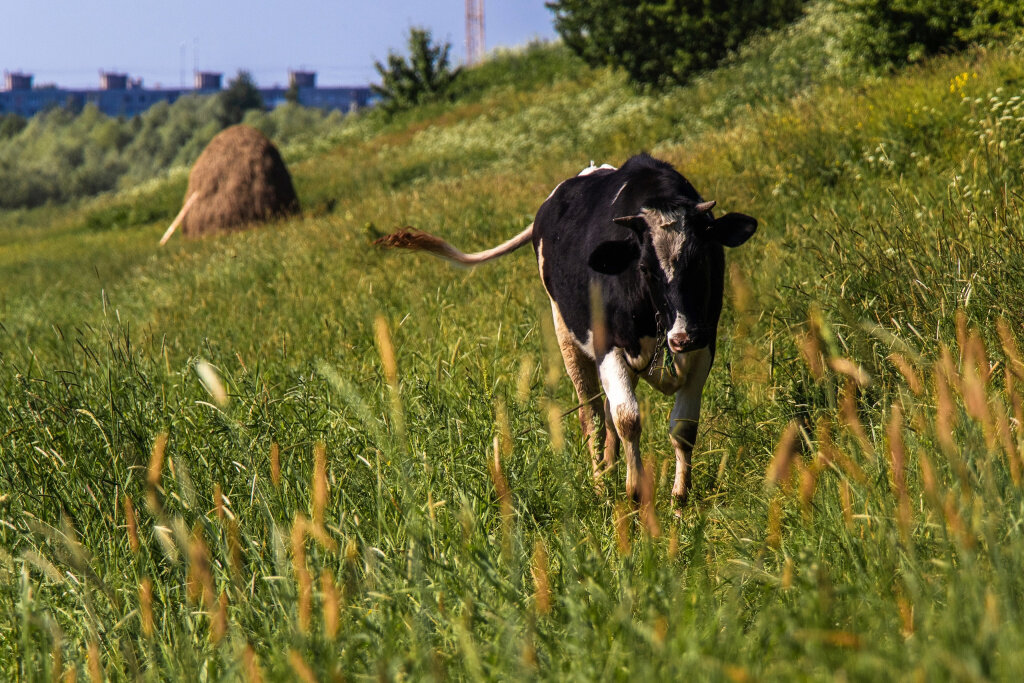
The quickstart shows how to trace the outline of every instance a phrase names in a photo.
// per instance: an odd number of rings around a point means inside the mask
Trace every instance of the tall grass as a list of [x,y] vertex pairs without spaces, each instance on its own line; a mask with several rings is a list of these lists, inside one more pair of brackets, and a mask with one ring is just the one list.
[[[767,37],[761,47],[792,67],[790,81],[738,59],[688,88],[656,96],[634,94],[615,74],[588,70],[383,123],[364,120],[338,134],[344,145],[292,164],[305,206],[336,205],[266,229],[155,251],[162,222],[143,213],[181,191],[159,183],[106,201],[3,215],[0,240],[0,669],[4,677],[219,678],[670,678],[728,679],[1021,678],[1024,385],[1021,249],[1018,98],[1024,61],[1013,48],[947,58],[883,79],[824,75],[814,59],[794,60],[806,33]],[[690,505],[678,520],[669,511],[670,472],[665,399],[642,392],[643,450],[653,465],[656,525],[625,503],[621,472],[598,494],[575,419],[549,420],[576,404],[547,328],[544,298],[530,257],[520,254],[475,271],[376,253],[368,245],[378,231],[410,223],[474,248],[519,231],[555,184],[594,160],[616,162],[641,147],[673,161],[708,198],[762,219],[756,239],[731,254],[718,359],[707,388]],[[138,211],[139,223],[120,225],[119,208]],[[765,102],[768,77],[789,83]]]

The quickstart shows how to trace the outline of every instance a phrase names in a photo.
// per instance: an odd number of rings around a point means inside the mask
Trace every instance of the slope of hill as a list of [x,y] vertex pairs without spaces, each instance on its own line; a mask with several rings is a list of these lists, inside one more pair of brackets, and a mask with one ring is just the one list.
[[[480,79],[500,84],[390,121],[364,116],[287,152],[306,215],[259,231],[157,249],[155,243],[184,190],[181,175],[100,199],[0,215],[0,667],[4,678],[35,678],[66,669],[114,677],[461,677],[782,679],[852,677],[1020,678],[1024,670],[1024,555],[1021,453],[1024,449],[1024,234],[1020,217],[1024,128],[1024,56],[1017,46],[948,57],[883,78],[829,74],[818,29],[809,21],[760,42],[690,86],[658,95],[636,94],[618,74],[583,67],[557,50],[505,56]],[[730,253],[727,301],[698,444],[692,504],[676,519],[668,508],[667,400],[643,392],[644,448],[657,475],[655,524],[625,506],[621,471],[596,494],[575,420],[559,416],[576,403],[553,343],[532,256],[523,252],[472,271],[369,247],[374,235],[409,223],[469,249],[488,246],[520,230],[555,185],[593,161],[617,163],[643,148],[674,163],[708,198],[762,220],[756,239]]]

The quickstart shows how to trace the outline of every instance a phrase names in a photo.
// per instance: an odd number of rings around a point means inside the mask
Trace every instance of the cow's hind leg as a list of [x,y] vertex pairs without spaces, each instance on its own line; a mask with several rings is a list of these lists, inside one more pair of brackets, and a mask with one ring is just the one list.
[[552,301],[552,308],[556,335],[565,367],[576,391],[580,406],[578,413],[581,426],[590,453],[593,477],[598,478],[601,472],[598,457],[600,436],[597,421],[603,410],[596,364],[578,346],[564,323],[556,306]]
[[643,470],[639,446],[641,427],[639,408],[635,394],[636,374],[629,366],[621,350],[615,349],[605,355],[601,360],[599,366],[600,379],[605,392],[612,421],[619,437],[625,444],[627,469],[626,474],[626,492],[634,501],[639,502],[640,486]]
[[603,467],[604,471],[608,471],[613,468],[618,457],[620,445],[620,440],[614,424],[614,420],[609,403],[606,398],[603,402],[605,429],[605,436],[603,462]]

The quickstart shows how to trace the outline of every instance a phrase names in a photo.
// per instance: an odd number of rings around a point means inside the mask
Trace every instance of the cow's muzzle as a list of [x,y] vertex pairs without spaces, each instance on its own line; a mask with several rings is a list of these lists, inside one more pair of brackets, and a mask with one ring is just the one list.
[[703,335],[692,335],[684,331],[679,332],[674,332],[668,335],[667,342],[670,351],[675,354],[685,353],[691,351],[697,350],[707,345],[707,340],[703,338]]

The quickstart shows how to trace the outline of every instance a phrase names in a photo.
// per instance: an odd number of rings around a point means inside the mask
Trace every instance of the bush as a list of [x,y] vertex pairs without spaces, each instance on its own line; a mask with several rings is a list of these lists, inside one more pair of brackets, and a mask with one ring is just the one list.
[[1016,0],[837,0],[837,9],[853,20],[845,23],[842,40],[846,53],[856,62],[868,67],[887,67],[916,62],[928,56],[942,52],[959,50],[974,42],[988,42],[1003,39],[1024,27],[1024,6]]
[[784,25],[799,16],[804,4],[803,0],[757,0],[712,4],[697,0],[681,0],[674,2],[643,0],[557,0],[546,4],[555,13],[555,27],[567,45],[591,65],[610,65],[624,68],[634,82],[657,86],[685,83],[698,71],[711,68],[755,32]]
[[450,43],[434,44],[429,29],[413,27],[409,30],[408,45],[408,59],[394,52],[389,53],[386,66],[379,61],[375,62],[375,68],[383,80],[380,85],[371,85],[372,90],[383,98],[382,106],[386,111],[393,112],[403,110],[425,102],[438,99],[446,95],[461,70],[450,66],[449,55],[451,47]]

